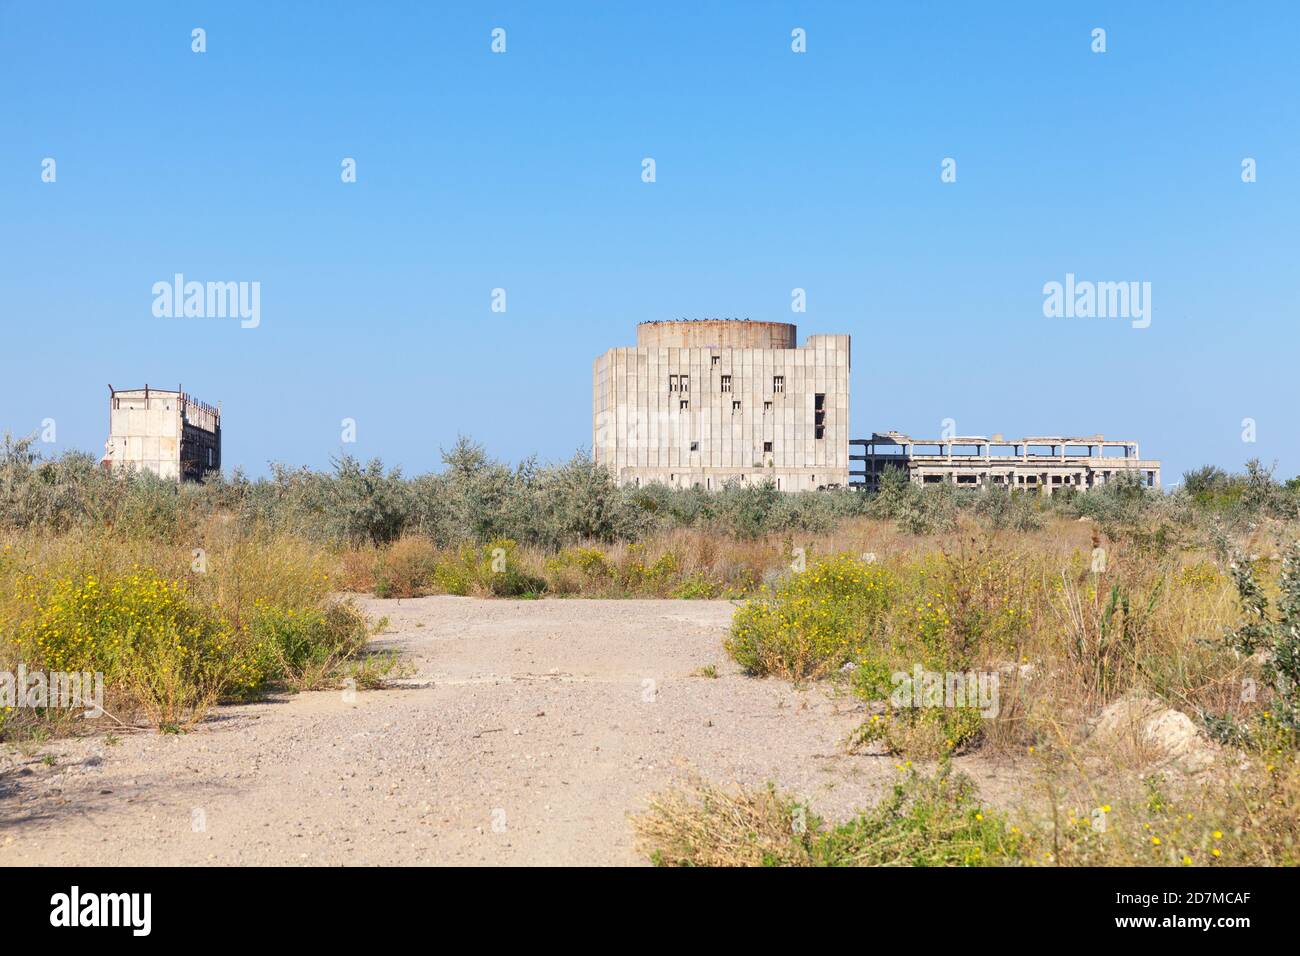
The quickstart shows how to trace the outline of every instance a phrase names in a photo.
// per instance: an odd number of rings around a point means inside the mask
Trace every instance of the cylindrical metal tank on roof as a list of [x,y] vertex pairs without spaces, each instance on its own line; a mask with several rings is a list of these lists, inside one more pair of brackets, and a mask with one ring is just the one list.
[[742,320],[702,319],[687,320],[653,321],[639,324],[637,330],[637,347],[673,347],[677,348],[706,347],[764,349],[796,349],[796,325],[788,323]]

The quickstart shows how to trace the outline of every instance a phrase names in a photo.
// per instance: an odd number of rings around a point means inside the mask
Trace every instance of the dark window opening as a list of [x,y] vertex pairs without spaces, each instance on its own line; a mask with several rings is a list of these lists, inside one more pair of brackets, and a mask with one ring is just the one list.
[[825,393],[815,393],[815,439],[824,439],[825,435]]
[[690,444],[690,451],[695,452],[699,451],[699,441],[691,441]]
[[770,441],[764,441],[763,444],[763,450],[766,454],[772,452],[773,448],[773,443]]
[[732,391],[732,375],[721,375],[721,392],[727,393]]
[[783,393],[784,389],[784,375],[779,375],[773,377],[773,391],[776,393]]

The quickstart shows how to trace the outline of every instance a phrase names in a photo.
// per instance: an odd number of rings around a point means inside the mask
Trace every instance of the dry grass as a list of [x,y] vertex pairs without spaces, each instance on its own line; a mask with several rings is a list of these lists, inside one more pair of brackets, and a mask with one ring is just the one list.
[[[875,562],[857,567],[884,572],[890,600],[884,608],[863,607],[861,581],[843,593],[817,583],[847,570],[832,561],[786,577],[780,587],[737,616],[732,654],[754,672],[801,677],[838,674],[846,660],[855,664],[853,688],[886,709],[863,725],[866,738],[918,759],[965,750],[999,761],[1012,756],[1022,785],[1003,810],[1005,831],[1018,839],[963,859],[960,848],[975,846],[960,814],[931,816],[920,840],[909,816],[876,808],[809,841],[791,840],[784,821],[794,802],[771,791],[725,793],[704,785],[660,798],[636,825],[648,853],[656,862],[719,865],[988,861],[1032,865],[1181,866],[1294,865],[1300,862],[1300,772],[1294,735],[1272,712],[1278,701],[1261,674],[1261,658],[1238,655],[1223,637],[1241,622],[1242,610],[1221,549],[1182,543],[1155,544],[1149,535],[1105,537],[1088,522],[1056,522],[1034,533],[991,533],[964,523],[952,534],[922,539],[868,522],[855,522],[811,543],[810,554],[874,552]],[[932,668],[991,670],[1000,676],[1000,710],[980,719],[970,708],[895,707],[888,696],[890,671],[906,671],[913,660]],[[1177,738],[1189,751],[1172,753],[1138,721],[1106,736],[1092,732],[1107,706],[1134,698],[1149,699],[1177,720],[1193,717],[1195,734]],[[1254,528],[1244,546],[1269,594],[1277,594],[1278,553],[1295,528],[1267,522],[1267,535]],[[1219,719],[1253,728],[1248,752],[1211,743],[1206,732]],[[880,853],[881,846],[910,848],[903,856]],[[947,846],[957,855],[930,855]],[[1260,693],[1244,693],[1250,679]],[[837,618],[836,605],[853,613]]]
[[639,851],[655,864],[673,866],[768,866],[1011,865],[1050,866],[1294,866],[1300,863],[1300,771],[1292,758],[1280,763],[1250,760],[1223,767],[1214,775],[1194,780],[1156,773],[1140,776],[1115,773],[1093,776],[1068,768],[1037,764],[1016,803],[1000,809],[985,806],[968,782],[942,768],[930,775],[911,772],[878,804],[839,824],[826,824],[808,806],[771,788],[725,790],[699,782],[658,796],[632,823]]
[[659,866],[981,866],[1020,862],[1027,839],[998,812],[981,806],[970,781],[944,764],[931,776],[908,771],[878,804],[839,824],[828,824],[803,803],[768,786],[764,789],[724,791],[699,782],[657,797],[646,811],[632,819],[639,850]]
[[[63,532],[9,532],[0,537],[0,669],[14,672],[21,661],[30,672],[65,670],[103,672],[107,719],[129,722],[141,716],[157,727],[182,730],[202,718],[217,700],[275,684],[295,688],[322,683],[325,672],[356,656],[365,634],[365,622],[332,600],[331,554],[300,537],[245,528],[218,516],[197,524],[183,539],[120,534],[116,529],[85,527]],[[0,715],[0,731],[9,737],[26,733],[63,733],[91,727],[60,710],[19,709]],[[271,614],[284,620],[273,632],[262,626]]]
[[[677,529],[659,533],[637,542],[578,542],[558,552],[508,543],[512,563],[522,572],[545,582],[551,595],[613,598],[632,596],[689,597],[738,597],[755,594],[762,584],[789,572],[799,552],[808,560],[834,554],[875,554],[881,562],[905,561],[938,551],[951,551],[967,545],[973,534],[997,547],[1063,558],[1088,547],[1091,525],[1063,520],[1038,532],[985,532],[970,523],[951,533],[922,538],[899,530],[896,522],[849,517],[827,533],[784,532],[751,539],[734,537],[700,529]],[[439,547],[428,537],[410,534],[387,546],[366,544],[331,551],[332,576],[342,589],[400,598],[443,591],[436,568],[462,562],[461,547]],[[599,552],[606,573],[586,574],[557,565],[557,559],[580,552]],[[468,593],[491,595],[488,583],[473,581]],[[484,552],[503,542],[488,542],[478,548]]]
[[[654,799],[646,812],[633,818],[638,850],[660,866],[808,866],[813,864],[810,835],[805,812],[801,817],[798,804],[771,788],[747,791],[739,789],[730,792],[698,782],[682,790],[672,790]],[[802,833],[797,827],[802,822]]]

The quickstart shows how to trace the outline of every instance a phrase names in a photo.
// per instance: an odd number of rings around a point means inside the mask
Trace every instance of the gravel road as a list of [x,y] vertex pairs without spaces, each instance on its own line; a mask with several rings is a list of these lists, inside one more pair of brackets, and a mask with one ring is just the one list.
[[[716,784],[771,782],[811,800],[818,811],[835,818],[874,801],[897,773],[894,758],[845,754],[844,738],[864,717],[857,702],[828,691],[742,676],[721,648],[734,607],[723,601],[619,600],[506,601],[439,596],[410,600],[361,600],[367,611],[392,623],[373,643],[402,653],[411,671],[396,690],[306,693],[253,704],[222,707],[189,734],[133,732],[111,745],[101,736],[49,742],[26,754],[9,745],[0,756],[0,865],[104,865],[639,864],[627,816],[643,808],[651,795],[694,774]],[[716,679],[697,674],[705,665],[716,665]]]

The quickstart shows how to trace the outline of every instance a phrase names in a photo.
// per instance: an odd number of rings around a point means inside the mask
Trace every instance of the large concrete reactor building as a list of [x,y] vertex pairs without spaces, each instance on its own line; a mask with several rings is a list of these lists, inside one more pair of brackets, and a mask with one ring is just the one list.
[[677,487],[720,488],[728,483],[759,484],[770,480],[783,492],[847,486],[849,482],[849,403],[850,335],[811,335],[798,347],[795,324],[708,319],[646,322],[638,325],[636,346],[611,349],[596,359],[593,366],[593,453],[596,463],[608,467],[620,484],[643,485],[656,482]]
[[149,388],[115,390],[110,384],[109,435],[101,465],[115,472],[134,470],[151,472],[162,478],[176,481],[199,480],[207,473],[221,469],[221,414],[219,409],[198,401],[183,391]]

